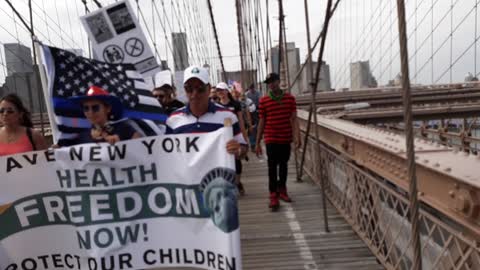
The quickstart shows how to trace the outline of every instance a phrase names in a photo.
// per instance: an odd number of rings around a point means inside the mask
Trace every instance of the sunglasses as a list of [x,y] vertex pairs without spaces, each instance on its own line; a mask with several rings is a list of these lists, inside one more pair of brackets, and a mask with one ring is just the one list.
[[164,95],[154,95],[155,98],[160,100],[161,99],[162,99],[166,96]]
[[91,106],[85,105],[81,106],[83,107],[83,112],[85,113],[90,111],[90,110],[95,113],[100,111],[100,104],[96,104]]
[[199,87],[194,87],[186,85],[184,88],[185,88],[185,92],[190,94],[191,93],[196,90],[198,93],[202,94],[206,92],[207,90],[207,86],[205,85],[203,85]]
[[12,114],[16,111],[14,109],[8,108],[0,108],[0,114],[4,114],[4,113],[8,114]]

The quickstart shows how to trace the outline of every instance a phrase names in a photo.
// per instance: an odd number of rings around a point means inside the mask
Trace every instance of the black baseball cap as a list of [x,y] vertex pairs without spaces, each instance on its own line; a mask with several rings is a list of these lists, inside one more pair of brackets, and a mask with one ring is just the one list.
[[276,73],[270,73],[270,75],[269,73],[264,81],[264,83],[268,84],[275,81],[280,80],[280,78],[278,74]]

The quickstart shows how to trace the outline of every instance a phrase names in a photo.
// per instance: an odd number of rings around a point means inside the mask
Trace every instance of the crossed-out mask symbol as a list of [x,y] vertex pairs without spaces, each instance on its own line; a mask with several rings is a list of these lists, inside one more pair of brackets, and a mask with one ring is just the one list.
[[144,51],[144,46],[143,42],[139,39],[134,37],[127,39],[124,46],[125,52],[129,55],[133,57],[137,57],[141,55]]

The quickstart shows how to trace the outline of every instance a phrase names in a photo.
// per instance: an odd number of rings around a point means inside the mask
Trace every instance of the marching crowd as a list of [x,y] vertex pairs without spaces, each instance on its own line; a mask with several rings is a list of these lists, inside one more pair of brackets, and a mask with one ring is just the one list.
[[[208,72],[204,67],[192,66],[184,71],[184,87],[187,100],[186,105],[175,98],[175,89],[172,82],[158,85],[152,90],[152,94],[160,103],[164,113],[169,115],[166,122],[165,134],[198,133],[214,131],[224,126],[225,119],[231,119],[235,137],[226,144],[227,152],[235,156],[236,182],[239,194],[244,195],[246,191],[241,181],[242,167],[242,160],[248,160],[248,150],[259,156],[263,154],[261,143],[264,139],[268,163],[269,186],[269,208],[276,212],[280,205],[279,200],[291,202],[286,186],[288,162],[291,150],[291,143],[300,148],[300,139],[298,126],[296,122],[296,102],[294,97],[280,88],[278,74],[271,72],[263,82],[268,85],[268,94],[262,97],[252,83],[245,92],[221,82],[213,86],[210,81]],[[86,119],[90,122],[92,127],[78,134],[69,145],[52,145],[53,148],[93,142],[106,142],[112,144],[117,142],[141,137],[142,133],[123,119],[123,106],[119,99],[98,86],[91,86],[86,95],[70,97],[72,104],[81,108]],[[14,94],[8,94],[0,99],[0,156],[45,149],[49,147],[46,140],[38,131],[34,130],[29,110],[24,106],[20,98]]]

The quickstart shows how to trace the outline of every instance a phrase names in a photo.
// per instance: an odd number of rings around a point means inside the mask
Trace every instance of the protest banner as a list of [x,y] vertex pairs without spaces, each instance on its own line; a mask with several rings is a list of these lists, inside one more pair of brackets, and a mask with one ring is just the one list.
[[92,43],[95,57],[99,60],[112,64],[129,63],[134,64],[137,71],[145,77],[153,75],[161,69],[157,62],[135,15],[128,1],[117,1],[112,4],[94,11],[84,16],[80,17],[82,23]]
[[24,153],[0,158],[0,270],[30,269],[81,269],[89,270],[112,269],[143,269],[179,266],[220,270],[241,269],[240,238],[235,182],[234,157],[226,152],[226,142],[232,138],[232,128],[223,128],[213,133],[147,137],[113,144],[86,144],[53,150]]

